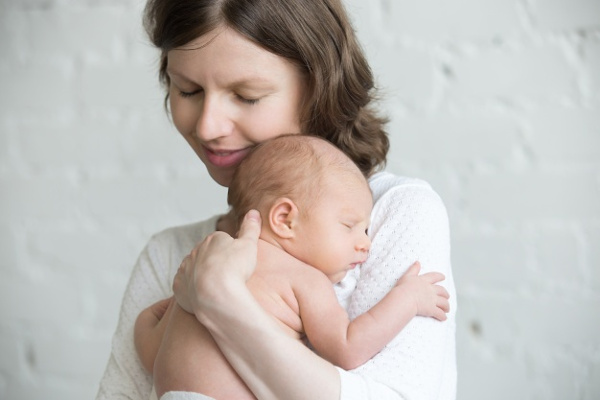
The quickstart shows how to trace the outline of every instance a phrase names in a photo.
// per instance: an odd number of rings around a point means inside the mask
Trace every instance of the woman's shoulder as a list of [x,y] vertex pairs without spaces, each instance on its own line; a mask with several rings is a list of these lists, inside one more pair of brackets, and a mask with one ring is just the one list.
[[400,176],[387,172],[378,172],[368,179],[373,194],[374,206],[372,217],[374,219],[382,218],[388,220],[391,218],[399,218],[414,217],[435,214],[438,220],[447,218],[446,209],[442,199],[429,183],[422,179],[410,177]]
[[[155,275],[160,278],[162,282],[170,282],[177,268],[180,264],[182,260],[195,246],[198,243],[211,233],[215,231],[216,223],[219,216],[214,216],[205,220],[189,224],[170,227],[152,235],[138,259],[136,271],[152,270]],[[134,272],[135,275],[142,272]]]
[[154,234],[149,241],[149,246],[156,247],[160,247],[179,248],[185,251],[189,252],[198,242],[202,240],[211,233],[214,232],[219,215],[215,215],[207,219],[200,221],[188,224],[170,227]]
[[392,191],[419,191],[437,196],[437,194],[429,183],[421,179],[413,177],[400,176],[389,172],[377,172],[369,178],[369,183],[373,196],[375,204],[376,203],[387,194]]

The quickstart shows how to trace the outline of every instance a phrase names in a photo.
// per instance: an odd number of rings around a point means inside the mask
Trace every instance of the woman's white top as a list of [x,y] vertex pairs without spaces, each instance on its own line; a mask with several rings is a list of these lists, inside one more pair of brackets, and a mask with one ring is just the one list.
[[[378,354],[366,363],[351,372],[339,369],[341,377],[341,400],[429,399],[452,400],[456,399],[456,379],[455,329],[456,295],[450,261],[450,242],[447,212],[440,198],[425,181],[399,177],[383,171],[372,176],[369,181],[374,199],[374,204],[369,231],[372,241],[368,259],[360,268],[352,270],[335,288],[340,302],[347,310],[352,319],[369,309],[387,293],[411,264],[417,260],[421,262],[421,272],[440,271],[447,278],[441,283],[450,293],[450,312],[446,321],[442,322],[430,318],[416,317]],[[123,298],[118,325],[113,338],[111,354],[96,399],[150,399],[153,391],[152,378],[143,370],[135,351],[133,337],[134,323],[140,311],[157,301],[172,295],[172,280],[182,260],[198,242],[215,230],[217,215],[205,221],[168,229],[153,236],[141,254],[133,270]],[[191,393],[171,392],[167,398],[174,400],[195,398]]]

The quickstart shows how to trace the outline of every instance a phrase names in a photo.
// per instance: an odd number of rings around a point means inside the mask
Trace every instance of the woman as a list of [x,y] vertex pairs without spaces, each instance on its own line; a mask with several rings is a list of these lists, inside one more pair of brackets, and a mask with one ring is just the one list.
[[[161,51],[160,77],[166,87],[173,122],[217,182],[227,187],[236,166],[255,144],[284,133],[319,132],[353,159],[369,179],[375,202],[369,230],[372,244],[368,261],[336,287],[339,300],[355,318],[381,299],[413,262],[419,259],[423,272],[436,270],[446,275],[445,285],[451,297],[451,311],[446,322],[416,317],[393,342],[367,363],[351,372],[339,370],[275,328],[275,323],[258,305],[244,284],[254,268],[259,227],[257,214],[249,213],[236,239],[223,232],[209,235],[216,229],[233,234],[228,216],[214,217],[206,221],[171,229],[154,236],[140,256],[125,294],[109,363],[102,381],[98,398],[149,398],[152,386],[151,378],[145,374],[133,347],[133,324],[140,310],[170,294],[170,284],[180,265],[174,284],[177,301],[209,330],[225,357],[258,399],[455,399],[456,383],[454,328],[455,296],[450,264],[448,223],[445,208],[436,193],[423,181],[397,177],[378,171],[384,164],[388,146],[383,120],[370,107],[373,94],[373,77],[339,0],[257,0],[253,1],[149,0],[144,21],[152,41]],[[244,309],[243,316],[232,311]]]

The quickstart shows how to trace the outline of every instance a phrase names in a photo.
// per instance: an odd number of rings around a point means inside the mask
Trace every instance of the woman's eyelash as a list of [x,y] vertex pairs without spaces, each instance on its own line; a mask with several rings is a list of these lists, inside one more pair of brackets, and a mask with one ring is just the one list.
[[242,102],[249,105],[253,105],[258,103],[259,101],[259,99],[248,99],[239,95],[236,95],[237,98]]
[[[190,92],[186,92],[181,90],[179,90],[179,95],[183,98],[189,98],[194,96],[200,93],[202,91],[200,90],[201,89]],[[249,105],[253,105],[258,103],[260,99],[248,99],[239,95],[235,96],[242,102]]]
[[201,92],[199,91],[201,90],[196,90],[192,92],[185,92],[180,90],[179,93],[180,96],[184,98],[188,98],[193,96]]

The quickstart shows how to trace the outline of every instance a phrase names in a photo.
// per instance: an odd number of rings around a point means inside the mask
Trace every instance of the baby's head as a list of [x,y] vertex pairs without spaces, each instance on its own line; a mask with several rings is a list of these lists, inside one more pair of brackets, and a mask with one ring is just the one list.
[[367,182],[360,170],[349,157],[329,142],[319,137],[293,134],[280,136],[260,144],[244,159],[237,169],[229,186],[228,203],[231,207],[238,227],[245,213],[251,209],[259,210],[264,218],[273,202],[279,198],[286,197],[295,202],[301,214],[306,215],[325,192],[326,185],[325,178],[346,182],[350,180],[364,183],[364,190],[369,190]]
[[365,261],[370,245],[370,240],[367,233],[372,205],[372,197],[367,181],[358,168],[342,151],[323,139],[311,136],[285,135],[260,144],[244,159],[235,172],[229,190],[228,201],[236,218],[238,228],[242,218],[249,209],[258,209],[262,217],[261,238],[281,248],[296,258],[320,270],[333,282],[339,282],[348,271]]
[[285,135],[265,142],[256,147],[237,168],[230,185],[228,200],[239,226],[242,217],[252,208],[259,210],[262,217],[261,238],[281,248],[296,258],[320,270],[333,282],[339,282],[348,271],[365,261],[371,242],[367,234],[373,200],[367,181],[358,168],[342,151],[323,139],[311,136]]

